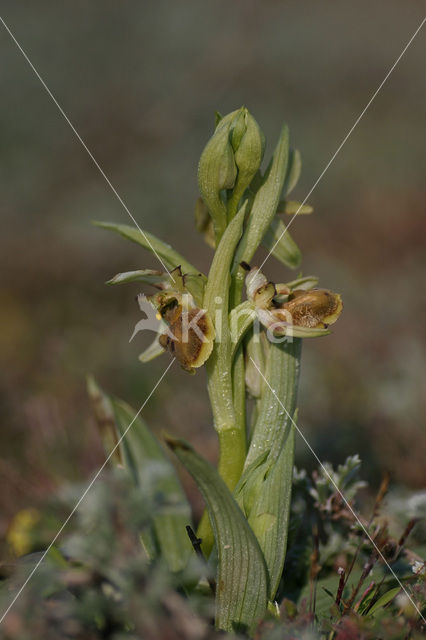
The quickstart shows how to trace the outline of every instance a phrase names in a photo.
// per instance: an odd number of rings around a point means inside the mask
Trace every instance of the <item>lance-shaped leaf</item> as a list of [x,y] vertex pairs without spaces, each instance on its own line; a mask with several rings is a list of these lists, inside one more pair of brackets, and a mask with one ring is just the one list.
[[191,273],[195,274],[200,272],[195,267],[180,254],[169,245],[150,233],[144,231],[143,234],[138,228],[127,225],[102,222],[94,222],[93,224],[98,227],[113,231],[134,242],[142,246],[147,250],[157,254],[164,262],[165,266],[169,269],[173,269],[180,266],[183,273]]
[[186,532],[186,525],[191,523],[191,510],[181,486],[175,470],[156,439],[138,416],[135,420],[135,412],[126,404],[117,400],[113,400],[100,389],[93,377],[88,377],[88,392],[93,404],[94,410],[107,455],[114,451],[111,462],[125,468],[136,486],[146,486],[148,481],[156,506],[151,519],[141,531],[141,539],[148,556],[152,559],[159,556],[164,558],[171,571],[180,571],[185,567],[192,550]]
[[251,634],[265,614],[267,606],[268,578],[264,559],[258,543],[244,516],[227,487],[214,468],[202,458],[186,443],[168,438],[167,442],[182,463],[193,477],[204,497],[215,536],[218,556],[218,569],[216,603],[216,626],[226,631],[246,630]]
[[292,343],[270,344],[265,378],[270,384],[264,383],[259,404],[258,417],[255,425],[244,473],[235,492],[238,502],[244,509],[249,523],[257,538],[265,558],[270,578],[268,597],[274,599],[282,573],[286,551],[289,522],[291,491],[294,460],[294,424],[292,420],[295,411],[300,362],[301,339],[296,339]]
[[122,461],[119,447],[116,446],[118,442],[116,423],[113,406],[109,397],[101,390],[93,376],[89,375],[87,378],[87,392],[92,405],[93,410],[96,422],[102,441],[106,457],[114,450],[111,459],[111,464],[122,464]]
[[184,569],[191,553],[191,546],[186,531],[186,526],[191,523],[191,510],[174,468],[166,456],[157,440],[139,417],[134,419],[135,413],[125,402],[115,400],[113,404],[119,433],[121,437],[133,420],[132,425],[121,442],[123,450],[123,461],[132,476],[136,485],[140,485],[146,478],[146,467],[152,468],[152,489],[159,503],[152,518],[152,534],[160,556],[164,558],[170,569],[174,572]]
[[231,366],[231,358],[232,348],[228,323],[228,310],[230,275],[230,268],[233,259],[235,248],[241,236],[241,232],[245,214],[246,206],[245,203],[236,216],[228,226],[216,251],[210,270],[204,298],[204,306],[207,310],[211,318],[215,320],[215,327],[217,340],[207,366],[209,377],[209,389],[213,412],[215,417],[215,425],[218,431],[234,428],[234,413],[232,395]]
[[284,125],[271,162],[255,194],[246,228],[236,251],[233,268],[234,280],[234,303],[239,303],[245,276],[244,269],[240,266],[241,262],[250,263],[255,252],[259,246],[276,213],[286,173],[288,158],[288,128]]
[[272,254],[277,259],[286,266],[293,269],[298,267],[300,265],[302,257],[300,250],[292,238],[283,222],[278,218],[275,217],[272,221],[263,239],[263,244]]
[[269,588],[270,586],[269,596],[270,600],[274,599],[282,574],[286,552],[289,523],[294,457],[295,430],[292,423],[286,425],[281,451],[276,462],[268,461],[263,466],[262,488],[257,494],[251,509],[248,521],[256,536],[265,558],[270,578]]
[[265,378],[270,384],[264,383],[258,421],[255,425],[249,450],[246,459],[245,468],[255,460],[258,456],[266,451],[270,451],[273,458],[277,459],[280,451],[285,430],[285,425],[291,423],[289,416],[293,416],[296,406],[298,381],[300,372],[301,338],[294,338],[291,342],[285,341],[280,344],[271,344],[266,367]]
[[401,587],[397,586],[389,590],[381,596],[377,602],[373,605],[366,615],[371,616],[375,614],[380,608],[384,607],[390,603],[397,595],[401,591]]

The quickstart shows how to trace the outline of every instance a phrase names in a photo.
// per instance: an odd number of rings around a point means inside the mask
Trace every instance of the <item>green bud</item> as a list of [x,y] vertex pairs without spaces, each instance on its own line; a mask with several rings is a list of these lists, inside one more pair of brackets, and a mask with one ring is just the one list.
[[244,136],[247,130],[246,119],[247,110],[245,108],[241,108],[237,113],[232,120],[231,129],[231,144],[234,151],[237,151]]
[[245,191],[249,186],[260,167],[263,157],[265,145],[265,138],[256,121],[246,108],[241,108],[232,119],[231,128],[231,144],[234,151],[234,158],[238,171],[236,183],[228,205],[228,220],[232,219],[238,209],[239,203]]
[[209,211],[213,222],[217,245],[227,225],[227,208],[221,197],[221,190],[230,189],[234,186],[237,173],[237,169],[234,159],[234,153],[230,141],[230,129],[231,123],[226,115],[219,123],[213,135],[202,152],[198,170],[198,180],[201,196]]

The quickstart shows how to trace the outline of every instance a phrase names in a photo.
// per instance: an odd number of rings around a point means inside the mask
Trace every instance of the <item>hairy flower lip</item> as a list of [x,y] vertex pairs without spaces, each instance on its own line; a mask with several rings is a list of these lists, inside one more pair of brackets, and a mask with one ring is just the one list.
[[215,335],[215,330],[206,310],[193,307],[185,311],[181,305],[177,305],[171,312],[167,319],[169,331],[159,336],[159,342],[162,347],[170,352],[179,362],[183,369],[190,372],[204,364],[211,354],[213,347]]
[[343,306],[341,296],[326,289],[315,288],[305,289],[294,289],[285,284],[276,285],[269,281],[257,267],[252,267],[246,277],[247,298],[254,304],[260,322],[275,335],[291,335],[295,337],[315,337],[329,333],[328,327],[336,322],[342,312]]

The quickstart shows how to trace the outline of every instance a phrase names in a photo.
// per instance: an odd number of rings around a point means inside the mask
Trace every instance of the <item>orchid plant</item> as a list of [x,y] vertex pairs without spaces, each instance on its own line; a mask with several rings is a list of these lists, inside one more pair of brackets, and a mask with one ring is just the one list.
[[[195,206],[196,226],[214,252],[208,276],[202,273],[183,256],[153,235],[125,225],[97,223],[154,252],[164,266],[164,271],[142,270],[118,274],[108,283],[140,282],[157,290],[147,298],[160,321],[154,343],[139,357],[144,363],[168,351],[189,374],[205,365],[213,420],[219,441],[219,462],[216,470],[184,441],[168,435],[166,443],[195,480],[205,500],[206,511],[193,538],[215,574],[215,626],[226,631],[243,630],[250,634],[273,606],[283,572],[288,533],[294,456],[295,422],[302,339],[326,335],[343,310],[340,295],[317,287],[317,277],[300,275],[286,282],[272,283],[252,261],[261,244],[286,268],[299,269],[302,254],[285,227],[289,215],[312,213],[312,207],[288,199],[300,176],[301,162],[299,151],[290,148],[288,128],[283,127],[271,160],[262,172],[265,139],[254,117],[243,107],[223,117],[217,113],[215,131],[201,154],[198,172],[200,196]],[[113,459],[130,473],[137,486],[142,476],[139,470],[154,462],[163,466],[153,480],[164,499],[162,508],[141,531],[142,546],[148,561],[161,557],[176,574],[184,569],[193,551],[185,528],[191,525],[190,508],[168,457],[141,419],[137,419],[124,439],[120,439],[135,413],[124,403],[108,398],[91,379],[88,384],[108,451],[120,442]]]

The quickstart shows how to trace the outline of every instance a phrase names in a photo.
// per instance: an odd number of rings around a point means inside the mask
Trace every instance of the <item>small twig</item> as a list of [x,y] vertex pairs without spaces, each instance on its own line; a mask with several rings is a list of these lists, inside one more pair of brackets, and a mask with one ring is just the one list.
[[345,571],[341,566],[338,571],[340,575],[339,583],[335,601],[337,606],[338,605],[339,605],[341,600],[345,584]]
[[373,553],[369,561],[365,565],[357,585],[353,590],[349,600],[345,604],[344,611],[344,615],[350,610],[357,595],[363,583],[377,561],[378,558],[377,553]]
[[313,526],[313,539],[314,547],[311,556],[310,583],[310,611],[313,615],[313,619],[315,618],[316,602],[316,595],[317,577],[319,572],[321,568],[318,561],[319,557],[319,537],[317,524]]
[[[187,534],[193,547],[194,551],[199,559],[207,566],[207,562],[201,549],[202,539],[197,537],[191,526],[187,524],[186,528]],[[210,576],[207,571],[207,580],[211,590],[214,596],[216,593],[216,583],[215,579]]]
[[388,490],[389,486],[390,479],[390,475],[387,470],[384,474],[379,490],[377,494],[374,506],[372,515],[369,524],[371,524],[372,520],[378,515],[379,509]]
[[[419,518],[414,518],[409,521],[402,534],[396,546],[395,551],[393,556],[390,560],[391,563],[394,563],[398,558],[408,537],[416,523],[418,522]],[[386,576],[384,575],[381,580],[378,584],[376,588],[376,592],[371,600],[366,612],[367,613],[377,601],[379,597],[381,588],[383,586]]]
[[[390,478],[389,472],[385,472],[380,486],[375,501],[371,516],[366,525],[367,532],[369,530],[373,522],[374,518],[378,515],[378,511],[388,490]],[[346,575],[346,584],[353,569],[358,556],[362,546],[364,542],[364,537],[361,537],[356,549],[352,560],[349,568]]]
[[360,606],[363,601],[373,589],[375,587],[375,583],[374,581],[370,583],[370,585],[366,588],[361,597],[355,605],[353,610],[357,612]]
[[412,518],[408,523],[401,536],[397,544],[394,556],[392,560],[394,563],[400,554],[405,543],[413,528],[419,520],[419,518]]

